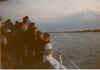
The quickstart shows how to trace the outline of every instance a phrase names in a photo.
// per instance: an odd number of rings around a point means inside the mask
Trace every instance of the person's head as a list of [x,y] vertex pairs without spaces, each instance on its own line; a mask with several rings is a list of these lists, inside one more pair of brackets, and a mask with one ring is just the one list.
[[29,17],[28,16],[24,16],[26,17],[23,17],[23,23],[25,24],[29,23],[28,22]]
[[19,24],[19,22],[17,21],[15,21],[15,24]]
[[31,22],[30,26],[33,28],[35,27],[35,22]]
[[44,41],[48,43],[49,41],[50,43],[50,34],[46,32],[45,34],[44,32]]
[[23,17],[23,23],[26,24],[27,24],[27,21],[25,17]]
[[5,23],[7,24],[11,24],[11,20],[9,19],[7,19]]
[[27,20],[30,18],[27,16],[23,17]]
[[43,39],[43,33],[42,32],[38,32],[38,37],[39,39]]
[[33,30],[33,32],[38,32],[38,28],[36,27],[34,27]]
[[35,25],[34,21],[33,23],[32,21],[30,25],[29,23],[28,30],[30,30],[34,29]]

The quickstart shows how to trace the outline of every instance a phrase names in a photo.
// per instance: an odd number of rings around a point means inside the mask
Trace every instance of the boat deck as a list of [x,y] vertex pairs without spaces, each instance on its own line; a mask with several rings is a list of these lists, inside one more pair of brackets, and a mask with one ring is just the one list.
[[[49,63],[44,64],[39,61],[38,59],[33,56],[23,56],[23,61],[19,61],[21,62],[19,63],[15,60],[17,59],[16,56],[11,56],[8,54],[6,53],[8,52],[2,52],[0,55],[0,61],[1,59],[0,68],[3,69],[53,69],[52,65]],[[68,69],[79,69],[79,68],[71,59],[67,58],[64,58],[66,59],[62,60],[62,64]],[[54,54],[54,58],[59,61],[60,64],[61,61],[59,59],[59,55],[61,55],[57,52],[53,52],[56,54]]]

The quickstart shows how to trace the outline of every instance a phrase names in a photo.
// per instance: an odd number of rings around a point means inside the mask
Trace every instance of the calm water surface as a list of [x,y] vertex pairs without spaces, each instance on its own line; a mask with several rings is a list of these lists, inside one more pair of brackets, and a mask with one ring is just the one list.
[[[52,42],[54,47],[59,51],[64,54],[64,56],[69,58],[81,68],[100,68],[100,59],[99,61],[100,57],[100,35],[99,31],[98,33],[90,32],[92,33],[69,33],[55,34],[51,34],[52,36]],[[67,63],[66,61],[65,64]]]

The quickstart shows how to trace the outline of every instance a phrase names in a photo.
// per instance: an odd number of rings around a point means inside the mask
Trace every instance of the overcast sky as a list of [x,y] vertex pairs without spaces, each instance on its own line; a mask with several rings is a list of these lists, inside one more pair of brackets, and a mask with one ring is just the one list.
[[17,16],[15,15],[20,16],[28,15],[34,17],[34,19],[38,19],[42,20],[40,19],[50,18],[54,18],[66,16],[72,15],[73,13],[77,13],[77,12],[90,10],[96,12],[98,12],[99,14],[100,10],[100,0],[8,0],[8,2],[4,3],[0,3],[0,15],[3,16]]

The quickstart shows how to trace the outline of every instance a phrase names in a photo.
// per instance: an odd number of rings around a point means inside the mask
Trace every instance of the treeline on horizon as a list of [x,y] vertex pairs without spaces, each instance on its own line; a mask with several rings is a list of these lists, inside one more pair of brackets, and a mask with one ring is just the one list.
[[56,32],[48,32],[51,33],[74,33],[87,32],[100,32],[100,29],[88,29],[86,30],[80,30],[72,31],[68,31]]
[[89,29],[80,31],[78,32],[100,32],[100,29]]

